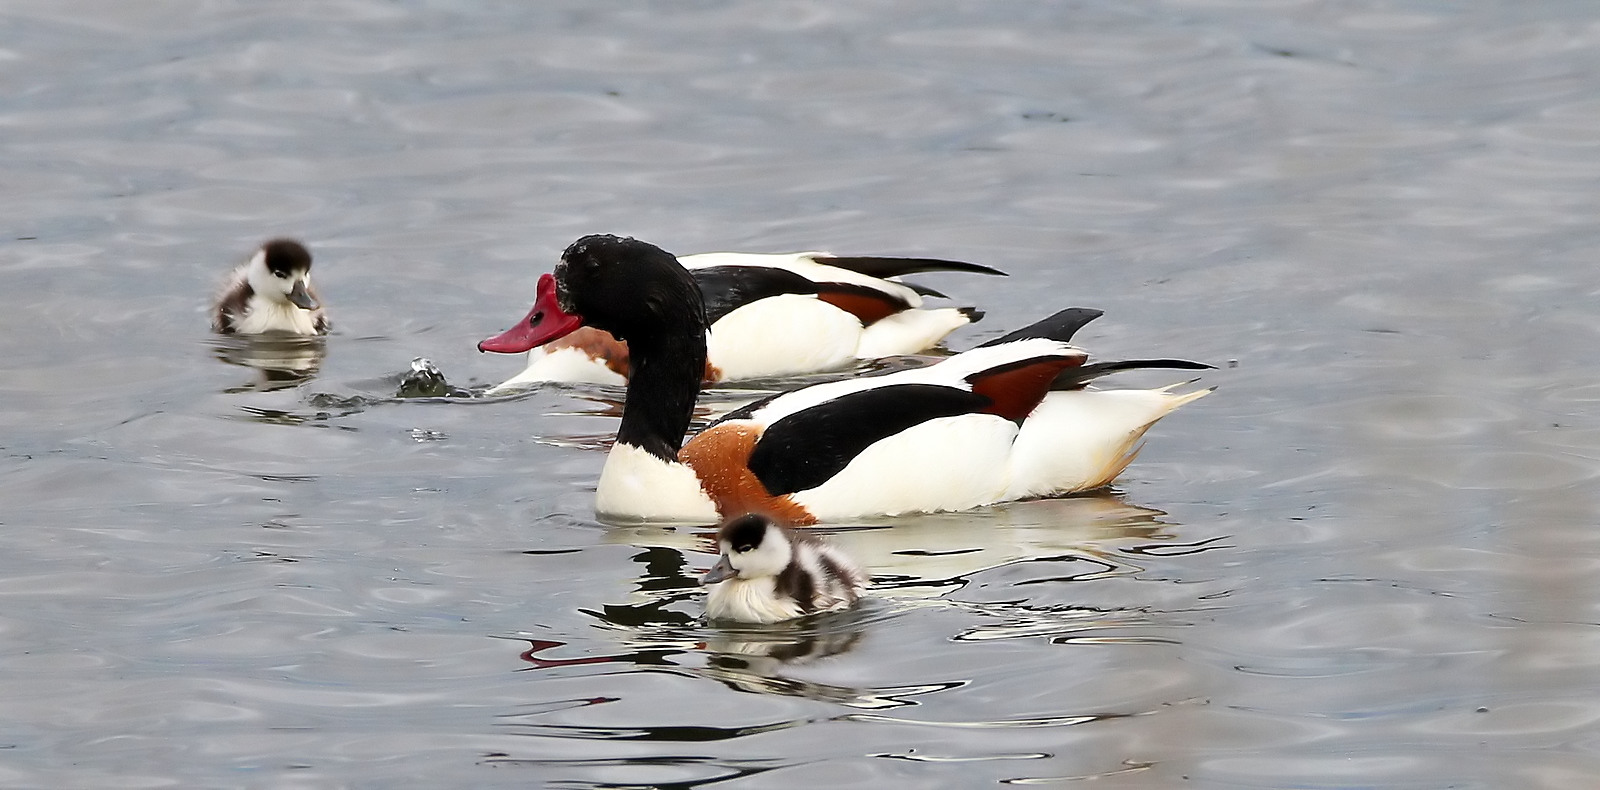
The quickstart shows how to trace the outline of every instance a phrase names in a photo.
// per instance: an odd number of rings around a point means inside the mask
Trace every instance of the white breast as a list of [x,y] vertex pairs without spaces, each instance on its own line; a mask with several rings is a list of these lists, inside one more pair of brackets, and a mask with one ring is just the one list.
[[315,315],[312,311],[302,309],[286,302],[282,303],[272,301],[255,294],[248,300],[245,315],[238,322],[235,328],[236,333],[255,334],[270,332],[287,332],[297,334],[316,334]]
[[775,591],[775,580],[771,577],[747,580],[734,578],[713,585],[707,594],[706,613],[711,619],[723,619],[759,623],[769,623],[792,619],[801,616],[802,612],[797,602],[791,599],[779,597]]
[[711,524],[719,520],[715,506],[702,489],[692,469],[679,463],[669,463],[635,446],[619,443],[609,452],[597,486],[595,511],[602,520],[624,522],[654,521]]

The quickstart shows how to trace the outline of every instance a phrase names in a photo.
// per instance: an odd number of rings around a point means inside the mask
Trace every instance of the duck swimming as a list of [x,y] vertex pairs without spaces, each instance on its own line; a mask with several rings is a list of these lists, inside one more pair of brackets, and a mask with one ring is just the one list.
[[534,307],[517,326],[479,344],[481,350],[516,354],[590,325],[630,343],[632,367],[619,430],[598,482],[595,509],[604,520],[712,523],[722,518],[757,512],[796,526],[864,516],[968,509],[998,502],[1083,491],[1108,485],[1131,461],[1143,434],[1161,417],[1212,390],[1176,393],[1173,386],[1150,390],[1095,390],[1085,385],[1102,375],[1133,368],[1208,369],[1208,364],[1166,359],[1089,363],[1087,353],[1068,344],[1073,333],[1102,312],[1075,307],[927,367],[821,384],[766,398],[725,415],[684,444],[706,361],[706,317],[700,288],[671,254],[640,240],[589,235],[568,246],[554,272],[540,277]]
[[321,335],[329,332],[330,322],[310,282],[311,254],[300,242],[290,239],[275,239],[264,243],[250,259],[233,272],[212,310],[212,330],[224,334],[286,333],[300,335]]
[[719,561],[701,579],[701,584],[710,586],[705,611],[711,620],[731,620],[756,623],[771,623],[849,607],[864,593],[869,577],[843,553],[814,536],[785,529],[763,515],[749,514],[728,521],[718,529]]
[[[922,296],[945,296],[934,290],[888,279],[912,273],[947,271],[1003,275],[1001,271],[982,265],[939,259],[882,257],[844,257],[822,252],[771,254],[718,252],[678,257],[700,288],[708,320],[706,383],[779,377],[840,369],[857,361],[925,351],[958,328],[981,319],[982,313],[970,307],[925,308]],[[527,368],[487,392],[496,395],[548,380],[625,385],[631,366],[628,346],[604,330],[589,325],[529,352]]]

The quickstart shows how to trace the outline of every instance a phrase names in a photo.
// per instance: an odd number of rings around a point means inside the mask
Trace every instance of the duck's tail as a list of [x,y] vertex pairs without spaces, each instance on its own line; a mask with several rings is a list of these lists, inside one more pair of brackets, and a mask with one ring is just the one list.
[[1013,448],[1011,498],[1046,496],[1091,490],[1109,485],[1136,458],[1142,437],[1158,421],[1175,410],[1214,391],[1212,387],[1183,393],[1174,391],[1190,382],[1180,382],[1166,387],[1144,390],[1095,390],[1081,388],[1052,392],[1024,422]]

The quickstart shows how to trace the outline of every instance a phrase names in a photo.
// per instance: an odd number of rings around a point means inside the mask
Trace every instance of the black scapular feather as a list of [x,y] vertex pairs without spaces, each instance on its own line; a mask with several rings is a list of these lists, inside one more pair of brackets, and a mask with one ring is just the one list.
[[767,427],[749,459],[748,466],[771,495],[778,496],[817,487],[840,472],[852,460],[873,443],[928,420],[980,411],[991,403],[989,398],[974,392],[933,384],[898,384],[851,393],[785,417]]

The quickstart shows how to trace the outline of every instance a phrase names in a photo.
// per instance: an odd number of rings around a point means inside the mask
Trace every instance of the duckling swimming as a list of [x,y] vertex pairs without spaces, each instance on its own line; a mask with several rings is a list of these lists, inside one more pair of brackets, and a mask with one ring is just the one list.
[[721,555],[714,567],[700,579],[702,584],[711,586],[705,607],[709,618],[759,623],[772,623],[851,606],[864,592],[869,576],[843,553],[814,536],[786,529],[764,516],[751,514],[727,521],[718,531],[718,544]]
[[274,239],[263,244],[250,260],[235,270],[213,308],[212,331],[224,334],[256,334],[272,332],[302,335],[322,335],[328,332],[330,323],[310,282],[311,254],[300,242],[289,239]]

